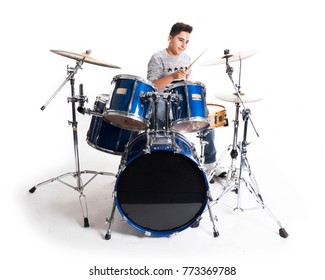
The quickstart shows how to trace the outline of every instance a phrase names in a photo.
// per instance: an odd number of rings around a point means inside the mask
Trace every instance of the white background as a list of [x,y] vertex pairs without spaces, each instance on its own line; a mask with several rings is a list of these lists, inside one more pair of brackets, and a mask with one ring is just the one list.
[[[324,193],[323,178],[324,139],[323,126],[324,101],[323,94],[324,54],[323,29],[324,23],[321,1],[180,1],[82,1],[19,1],[2,2],[0,12],[1,36],[1,129],[2,203],[1,250],[3,279],[57,279],[62,276],[77,279],[89,279],[88,270],[94,266],[123,268],[148,266],[152,268],[179,268],[190,265],[211,266],[236,266],[238,273],[233,279],[267,279],[295,277],[319,279],[323,272],[321,257],[324,248],[323,209],[322,205]],[[225,72],[225,65],[199,67],[200,61],[222,56],[225,48],[234,53],[249,50],[258,50],[257,54],[243,61],[241,81],[242,91],[248,94],[265,97],[262,101],[247,104],[252,112],[251,116],[260,138],[250,126],[248,156],[266,202],[289,233],[287,240],[278,237],[276,224],[262,211],[238,214],[218,206],[212,207],[219,219],[218,228],[221,235],[214,240],[207,212],[199,229],[189,229],[172,238],[146,238],[128,225],[120,222],[120,215],[116,212],[111,241],[102,239],[106,230],[105,219],[110,214],[114,177],[97,178],[86,189],[90,219],[90,228],[84,230],[78,199],[78,193],[57,182],[44,186],[31,195],[27,191],[37,183],[75,169],[73,150],[72,131],[67,121],[71,119],[71,106],[66,102],[70,92],[69,83],[62,89],[44,111],[39,110],[66,78],[66,65],[74,66],[73,60],[51,53],[50,48],[81,53],[91,48],[93,57],[120,66],[120,70],[85,64],[76,76],[76,91],[82,82],[91,108],[98,94],[109,93],[112,77],[122,73],[146,77],[147,63],[153,53],[167,46],[167,36],[173,23],[182,21],[194,27],[188,51],[193,60],[207,48],[209,49],[193,68],[195,80],[202,82],[207,86],[208,101],[226,105],[230,122],[234,117],[234,104],[214,99],[214,94],[233,92],[233,87]],[[100,152],[90,147],[85,140],[91,117],[78,114],[79,144],[81,169],[116,172],[120,157]],[[216,143],[219,153],[232,141],[232,126],[216,130]],[[238,82],[238,62],[233,65],[235,82]],[[182,279],[180,275],[166,278]],[[123,279],[118,276],[105,279]],[[205,279],[202,275],[192,279]]]

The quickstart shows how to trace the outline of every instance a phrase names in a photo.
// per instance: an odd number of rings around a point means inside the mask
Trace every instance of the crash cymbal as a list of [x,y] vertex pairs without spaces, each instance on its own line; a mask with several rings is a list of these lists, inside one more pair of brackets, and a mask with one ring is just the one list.
[[216,94],[215,97],[219,99],[224,101],[236,103],[240,103],[241,101],[245,103],[250,103],[259,101],[263,99],[263,97],[262,96],[258,96],[248,95],[244,93],[240,93],[240,98],[239,98],[237,93],[224,94],[226,93],[222,94]]
[[254,50],[249,50],[251,51],[246,51],[238,53],[231,54],[227,54],[221,57],[211,59],[204,62],[199,65],[204,66],[208,66],[222,64],[226,63],[226,58],[228,58],[228,62],[232,62],[242,60],[250,57],[256,54],[258,52]]
[[98,60],[90,56],[90,52],[92,51],[86,51],[86,53],[84,53],[80,54],[66,51],[58,50],[50,50],[50,51],[59,55],[63,56],[80,61],[84,60],[84,62],[90,63],[96,65],[112,68],[115,68],[120,69],[120,67]]

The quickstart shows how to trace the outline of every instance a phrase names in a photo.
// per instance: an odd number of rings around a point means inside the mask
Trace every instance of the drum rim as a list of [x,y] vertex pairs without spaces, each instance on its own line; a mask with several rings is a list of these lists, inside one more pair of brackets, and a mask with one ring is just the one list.
[[157,236],[168,236],[179,233],[190,227],[197,222],[197,221],[202,215],[204,211],[207,206],[208,200],[208,195],[205,196],[205,200],[200,210],[195,217],[186,224],[174,230],[173,229],[165,230],[161,230],[161,231],[149,229],[141,226],[137,224],[132,220],[127,217],[122,209],[120,204],[118,201],[117,195],[115,193],[114,200],[116,205],[123,219],[124,220],[133,227],[141,232],[142,232],[146,233],[144,234],[150,236],[152,235]]
[[[178,137],[190,147],[192,151],[196,151],[194,146],[193,143],[188,140],[185,136],[180,133],[176,131],[174,132],[170,132],[170,136],[176,135],[173,137]],[[135,143],[137,141],[142,138],[144,138],[145,142],[147,139],[147,132],[144,131],[138,135],[128,143],[125,150],[129,151]],[[191,160],[192,160],[197,163],[199,163],[199,156],[195,157],[195,154],[191,154]],[[134,160],[139,157],[139,155],[135,157],[132,157],[131,161],[128,156],[125,160],[126,161],[125,164],[128,164]],[[157,137],[163,137],[167,138],[168,137],[163,134],[166,132],[162,131],[161,133],[162,135]],[[188,155],[184,153],[184,151],[180,151],[183,156],[184,156]],[[152,149],[150,149],[150,152],[154,152],[158,150]],[[172,149],[169,149],[165,151],[172,151]],[[145,154],[144,150],[141,151]],[[151,146],[154,146],[156,145],[154,144]],[[158,145],[155,146],[157,146],[162,145],[160,144]]]
[[114,76],[111,83],[113,83],[117,81],[118,80],[124,79],[128,80],[132,80],[139,81],[147,85],[152,87],[156,92],[157,90],[157,86],[152,82],[142,77],[130,74],[119,74]]
[[[150,123],[150,121],[145,118],[139,116],[135,114],[127,113],[126,115],[124,111],[116,110],[105,110],[107,111],[103,114],[103,118],[108,122],[120,128],[132,131],[144,130],[148,128]],[[139,122],[140,123],[144,125],[142,126],[132,126],[134,127],[121,126],[114,122],[113,122],[105,117],[108,116],[126,117],[128,119],[134,120]]]
[[[209,128],[210,124],[209,118],[197,117],[192,117],[188,118],[184,118],[171,122],[170,127],[171,130],[175,132],[184,133],[196,132]],[[196,121],[197,119],[200,120],[201,123],[205,123],[208,125],[206,126],[194,131],[181,130],[177,130],[173,129],[173,126],[185,123],[187,122]]]
[[182,81],[178,81],[174,83],[169,84],[166,88],[168,89],[172,89],[177,87],[188,85],[193,85],[200,86],[204,89],[206,89],[206,87],[204,83],[199,81],[194,81],[180,80]]
[[215,107],[213,106],[224,108],[222,109],[226,109],[226,107],[220,104],[207,103],[207,105],[206,103],[207,107],[210,106]]
[[105,152],[110,154],[115,155],[121,156],[124,152],[124,151],[119,152],[119,151],[114,152],[113,150],[108,150],[110,149],[103,148],[92,142],[91,142],[89,137],[87,137],[86,141],[88,144],[89,145],[93,148],[100,151]]

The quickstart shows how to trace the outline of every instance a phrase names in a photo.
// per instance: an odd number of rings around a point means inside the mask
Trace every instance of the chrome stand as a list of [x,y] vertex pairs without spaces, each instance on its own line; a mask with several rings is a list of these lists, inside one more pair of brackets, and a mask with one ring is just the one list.
[[[52,182],[57,181],[79,192],[79,199],[84,220],[84,227],[89,227],[88,212],[86,197],[84,194],[84,188],[98,175],[116,176],[114,173],[93,171],[89,170],[80,171],[79,155],[78,146],[78,134],[77,129],[78,123],[76,119],[76,107],[75,103],[78,102],[82,107],[87,98],[83,94],[81,86],[80,89],[80,96],[75,96],[75,92],[74,87],[75,80],[74,76],[81,67],[84,61],[85,60],[77,61],[75,69],[68,67],[68,75],[64,82],[60,86],[57,90],[51,97],[45,105],[41,107],[41,110],[44,110],[49,103],[68,81],[70,81],[71,89],[71,97],[68,98],[68,102],[71,102],[72,108],[72,121],[67,122],[72,126],[74,145],[75,164],[76,170],[75,172],[69,172],[42,182],[32,187],[29,191],[30,193],[34,193],[38,187]],[[69,176],[71,176],[76,179],[76,187],[62,180],[63,178]],[[83,174],[94,174],[86,183],[83,183],[81,176]]]
[[[259,136],[250,117],[251,109],[246,109],[240,95],[241,59],[240,60],[239,82],[236,86],[232,77],[233,69],[229,64],[228,60],[231,56],[228,49],[224,51],[226,62],[226,71],[235,89],[239,101],[235,103],[236,105],[236,114],[234,124],[234,129],[233,144],[228,147],[229,152],[231,148],[230,157],[231,155],[231,164],[227,174],[227,184],[224,190],[216,200],[215,203],[218,203],[222,197],[231,191],[234,191],[237,195],[237,207],[233,209],[243,211],[263,208],[277,224],[279,227],[279,235],[284,238],[288,238],[288,234],[270,210],[265,204],[260,193],[258,185],[247,158],[247,134],[248,122],[249,120],[257,136]],[[241,204],[242,192],[242,183],[254,197],[259,206],[254,208],[244,209]],[[240,103],[243,107],[242,113],[244,124],[244,129],[243,140],[241,143],[237,143],[238,138],[239,116]],[[240,154],[240,167],[236,168],[236,164],[238,153],[238,149]],[[225,154],[225,151],[218,160],[221,161]],[[244,176],[244,173],[248,174],[248,178]]]
[[[231,191],[235,191],[237,195],[237,207],[233,210],[240,210],[240,211],[260,209],[260,208],[264,209],[277,224],[279,227],[279,235],[284,238],[288,238],[288,234],[282,226],[280,222],[273,214],[264,202],[259,189],[258,185],[247,158],[247,133],[248,121],[250,113],[250,109],[246,109],[242,111],[244,123],[244,132],[243,141],[237,145],[241,156],[239,169],[234,167],[233,163],[229,172],[227,180],[227,186],[216,200],[216,204],[225,195]],[[259,206],[254,208],[248,208],[244,209],[241,204],[242,192],[242,187],[243,183],[247,189],[254,197]],[[244,178],[244,173],[248,174],[248,178]]]

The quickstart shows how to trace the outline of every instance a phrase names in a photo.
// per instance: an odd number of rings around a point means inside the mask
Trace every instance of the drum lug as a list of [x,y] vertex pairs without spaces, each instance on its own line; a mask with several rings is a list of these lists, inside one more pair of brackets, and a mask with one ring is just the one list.
[[212,197],[211,192],[209,189],[207,192],[207,196],[210,202],[213,201]]
[[175,147],[174,145],[174,153],[179,154],[180,154],[181,149],[176,145]]
[[147,154],[151,153],[151,149],[150,147],[152,143],[151,144],[152,139],[150,135],[150,133],[151,132],[147,131],[146,136],[146,141],[145,148],[143,150],[144,153]]
[[144,150],[143,148],[143,152],[146,154],[151,154],[151,151],[149,146],[147,146]]
[[172,145],[174,152],[175,153],[179,154],[181,150],[177,144],[175,139],[175,135],[173,135],[172,140]]
[[120,165],[119,169],[119,173],[123,171],[124,171],[124,170],[126,167],[126,161],[123,161]]
[[146,236],[150,237],[151,236],[151,232],[146,231],[145,234]]
[[198,168],[202,171],[204,171],[204,169],[203,165],[199,164],[201,165],[198,165]]

